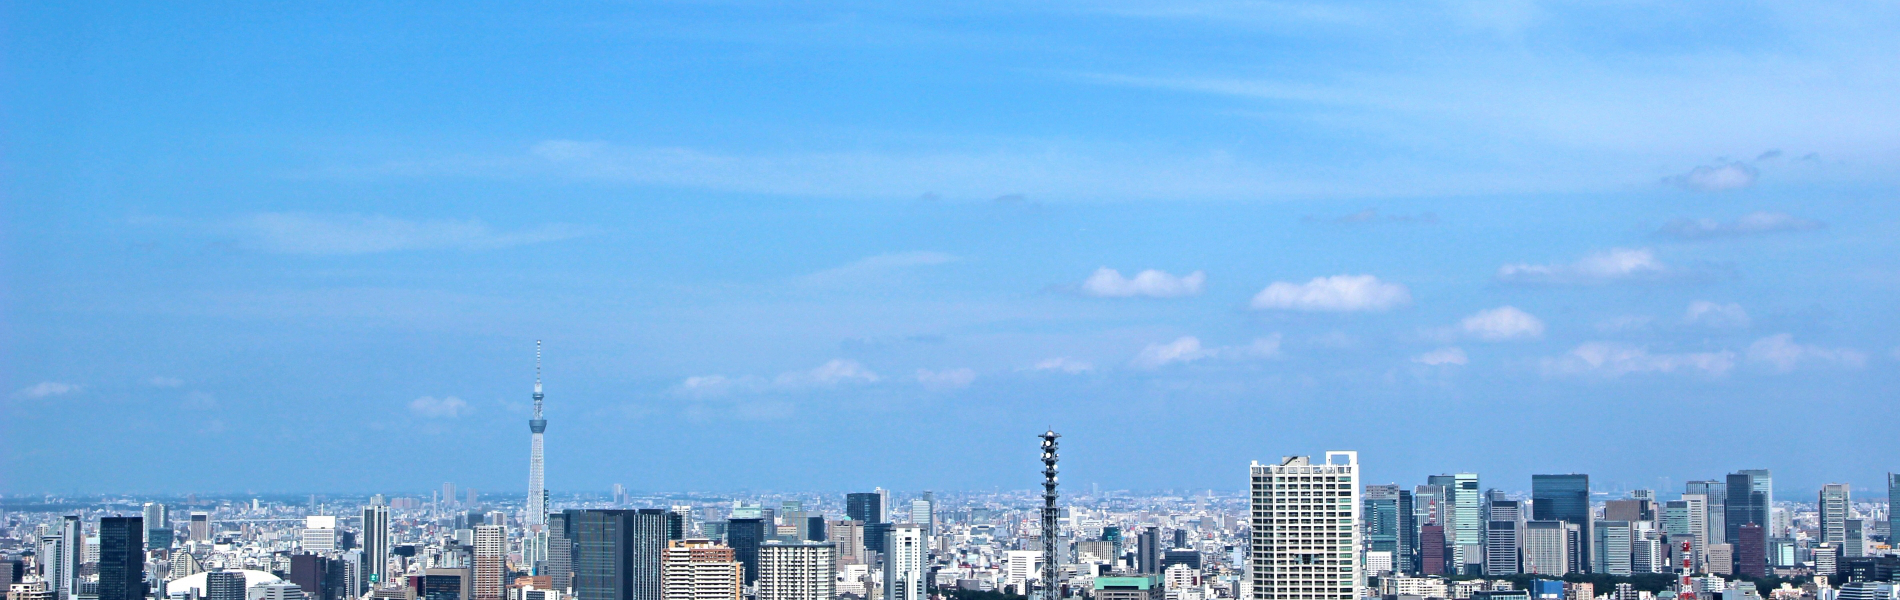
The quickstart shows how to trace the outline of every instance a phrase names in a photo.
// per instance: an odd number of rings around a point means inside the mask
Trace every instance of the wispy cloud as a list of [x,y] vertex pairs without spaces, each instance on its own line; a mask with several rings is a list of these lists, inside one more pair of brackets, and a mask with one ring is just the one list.
[[1822,222],[1796,217],[1787,213],[1760,211],[1747,214],[1733,220],[1724,221],[1706,218],[1698,219],[1676,219],[1665,224],[1656,234],[1686,240],[1700,240],[1774,233],[1818,230],[1827,227]]
[[23,388],[15,392],[15,396],[36,399],[80,393],[84,386],[77,384],[52,381],[45,381]]
[[1698,274],[1694,271],[1665,264],[1649,249],[1627,249],[1620,248],[1588,255],[1572,263],[1543,265],[1522,263],[1503,265],[1497,272],[1496,278],[1504,283],[1541,285],[1601,285],[1626,282],[1661,281],[1690,278]]
[[473,410],[465,401],[453,396],[438,398],[430,396],[423,396],[412,400],[408,406],[412,413],[425,418],[438,419],[452,419],[467,415]]
[[1469,362],[1466,352],[1457,346],[1439,348],[1413,357],[1411,362],[1432,366],[1465,365]]
[[930,251],[913,251],[876,255],[857,260],[847,264],[812,273],[800,278],[801,283],[812,286],[838,285],[869,280],[896,271],[918,267],[942,265],[957,262],[959,257],[946,253]]
[[1184,336],[1170,342],[1151,344],[1143,348],[1129,364],[1134,367],[1144,369],[1154,369],[1173,364],[1188,363],[1215,357],[1236,360],[1277,358],[1282,356],[1281,346],[1282,336],[1276,333],[1270,336],[1256,339],[1245,345],[1204,348],[1199,338],[1192,336]]
[[1685,173],[1663,178],[1663,183],[1695,191],[1713,192],[1746,188],[1755,184],[1759,176],[1759,169],[1750,164],[1739,161],[1722,161],[1714,164],[1697,166]]
[[1339,275],[1316,278],[1303,284],[1287,282],[1274,282],[1255,295],[1250,302],[1251,307],[1258,310],[1285,310],[1339,312],[1366,311],[1383,311],[1409,304],[1411,300],[1409,289],[1401,284],[1385,282],[1372,275]]
[[1036,363],[1028,370],[1035,371],[1047,371],[1074,374],[1086,373],[1095,370],[1093,363],[1064,356],[1045,359]]
[[1125,278],[1119,271],[1106,267],[1100,267],[1080,287],[1085,294],[1098,297],[1128,297],[1141,296],[1157,298],[1170,298],[1197,295],[1201,293],[1206,277],[1203,271],[1195,271],[1184,276],[1177,276],[1158,270],[1143,270],[1133,278]]
[[834,386],[847,383],[874,383],[880,380],[879,375],[871,371],[856,361],[845,359],[834,359],[810,370],[781,373],[774,381],[777,386],[786,387]]
[[1511,305],[1481,311],[1460,321],[1460,328],[1464,334],[1488,341],[1499,341],[1519,339],[1533,339],[1542,337],[1545,330],[1544,321]]
[[1358,225],[1378,223],[1416,223],[1431,224],[1439,222],[1436,214],[1429,212],[1417,214],[1382,214],[1378,209],[1368,208],[1358,212],[1331,218],[1323,218],[1310,215],[1303,217],[1302,221],[1313,222],[1323,222],[1338,225]]
[[262,213],[226,222],[220,227],[244,238],[248,244],[269,252],[308,255],[348,255],[415,250],[485,250],[572,239],[591,233],[590,228],[566,224],[546,224],[513,231],[500,231],[477,219],[410,220],[379,215],[292,213]]
[[977,377],[977,373],[971,368],[955,368],[942,370],[918,369],[915,373],[915,379],[924,387],[939,390],[958,389],[970,386]]
[[1608,342],[1589,342],[1580,345],[1561,357],[1546,358],[1541,361],[1542,371],[1548,375],[1595,375],[1607,377],[1619,377],[1632,374],[1669,373],[1684,372],[1723,377],[1733,369],[1736,357],[1733,351],[1683,353],[1650,353],[1646,347]]
[[1719,303],[1703,300],[1690,303],[1685,311],[1684,322],[1688,324],[1716,328],[1747,328],[1751,323],[1751,318],[1745,309],[1737,303]]
[[1746,356],[1750,361],[1766,365],[1778,372],[1791,372],[1801,365],[1815,363],[1830,364],[1851,368],[1862,368],[1866,363],[1867,355],[1857,350],[1846,348],[1832,348],[1796,343],[1791,334],[1783,333],[1758,339],[1749,346]]

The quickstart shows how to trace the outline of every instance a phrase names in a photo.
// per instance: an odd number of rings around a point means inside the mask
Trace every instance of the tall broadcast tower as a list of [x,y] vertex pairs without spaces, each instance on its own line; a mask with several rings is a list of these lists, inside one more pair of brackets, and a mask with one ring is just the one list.
[[537,340],[536,345],[535,380],[533,396],[533,415],[529,423],[531,434],[531,452],[529,470],[529,487],[524,522],[529,533],[524,545],[524,560],[535,567],[534,572],[540,573],[539,563],[546,560],[545,522],[548,514],[544,475],[543,437],[547,422],[543,417],[543,394],[541,378],[541,342]]
[[1044,506],[1042,510],[1042,520],[1041,541],[1043,557],[1042,575],[1043,589],[1042,600],[1058,600],[1060,596],[1057,580],[1057,547],[1059,536],[1059,515],[1057,505],[1057,488],[1058,434],[1051,429],[1041,435],[1042,461],[1044,465]]

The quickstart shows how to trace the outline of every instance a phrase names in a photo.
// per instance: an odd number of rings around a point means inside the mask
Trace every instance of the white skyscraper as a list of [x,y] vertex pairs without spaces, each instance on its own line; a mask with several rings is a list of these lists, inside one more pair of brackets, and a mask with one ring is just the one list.
[[887,551],[884,568],[884,600],[926,600],[925,568],[927,555],[925,537],[921,528],[913,524],[893,525],[888,532],[886,542]]
[[1355,600],[1364,580],[1360,561],[1359,480],[1356,451],[1328,451],[1325,464],[1314,464],[1305,456],[1285,457],[1279,464],[1251,464],[1252,495],[1252,533],[1251,580],[1253,600]]
[[769,543],[759,546],[757,600],[830,600],[836,595],[837,557],[836,547],[831,543],[809,542],[791,544]]
[[536,341],[536,372],[533,396],[533,414],[529,424],[531,432],[531,452],[529,470],[529,485],[524,518],[525,534],[523,548],[523,560],[531,567],[536,567],[547,560],[546,519],[548,515],[544,475],[543,439],[546,423],[543,414],[543,394],[541,378],[541,341]]
[[300,546],[306,553],[315,554],[323,554],[337,550],[337,543],[336,516],[305,516],[305,527],[300,534]]

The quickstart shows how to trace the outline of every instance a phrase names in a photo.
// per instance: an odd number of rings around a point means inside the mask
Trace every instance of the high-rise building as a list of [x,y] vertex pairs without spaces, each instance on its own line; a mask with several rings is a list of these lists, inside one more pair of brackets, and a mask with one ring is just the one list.
[[1605,503],[1604,520],[1613,521],[1626,521],[1634,523],[1647,521],[1652,522],[1657,520],[1655,501],[1646,499],[1628,499],[1624,500],[1612,500]]
[[909,519],[911,523],[918,525],[924,529],[927,536],[935,532],[934,501],[926,498],[920,498],[911,501],[909,509]]
[[99,524],[100,552],[98,567],[98,600],[144,600],[146,593],[144,570],[144,543],[143,538],[146,528],[142,517],[102,517]]
[[1454,536],[1453,554],[1458,572],[1462,574],[1479,574],[1482,567],[1484,520],[1482,512],[1483,499],[1480,491],[1478,473],[1458,473],[1452,475],[1453,485],[1448,488],[1451,502],[1455,509],[1451,525]]
[[884,600],[927,600],[928,583],[926,579],[927,547],[922,529],[915,525],[905,524],[892,526],[886,539],[886,549],[883,574]]
[[759,573],[757,584],[757,600],[831,600],[835,595],[837,564],[836,547],[831,543],[805,542],[792,544],[772,543],[760,546]]
[[1842,559],[1851,558],[1857,558],[1866,556],[1866,546],[1869,537],[1868,532],[1870,521],[1856,518],[1850,518],[1845,523],[1845,532],[1841,555]]
[[1761,578],[1767,574],[1767,539],[1765,526],[1753,523],[1747,523],[1740,527],[1734,547],[1734,573],[1742,577]]
[[732,549],[707,539],[670,540],[662,565],[663,600],[742,600],[744,584],[744,566],[735,559]]
[[191,540],[203,543],[207,543],[211,541],[211,525],[209,519],[209,514],[204,512],[193,512],[189,514],[190,519],[188,529]]
[[1488,576],[1516,575],[1522,572],[1520,549],[1523,515],[1518,502],[1511,500],[1490,500],[1487,505],[1487,518],[1485,539],[1484,574]]
[[1433,524],[1422,527],[1420,535],[1420,562],[1419,573],[1426,575],[1446,575],[1447,543],[1444,526]]
[[1138,534],[1137,541],[1137,572],[1141,574],[1160,574],[1160,559],[1161,555],[1160,534],[1157,527],[1147,527]]
[[336,526],[336,517],[323,515],[305,516],[305,526],[300,533],[300,546],[304,552],[315,554],[325,554],[337,551],[342,549],[339,544],[339,532]]
[[67,582],[70,569],[60,558],[64,553],[64,537],[59,535],[47,535],[41,537],[37,552],[41,576],[47,592],[57,599],[63,599],[68,597],[59,587]]
[[1724,525],[1725,542],[1734,543],[1741,525],[1752,523],[1768,528],[1771,523],[1770,514],[1773,503],[1772,479],[1769,471],[1764,469],[1747,469],[1728,475]]
[[543,415],[543,388],[541,378],[541,342],[536,340],[535,382],[532,396],[533,413],[529,423],[531,435],[528,490],[523,524],[524,528],[523,561],[539,572],[547,560],[550,540],[545,521],[548,514],[547,499],[544,476],[543,438],[547,423]]
[[549,577],[552,589],[568,592],[572,590],[574,543],[569,524],[569,517],[578,510],[550,514],[545,522],[548,529],[548,539],[547,558],[543,573]]
[[1705,534],[1702,541],[1704,546],[1726,542],[1725,514],[1728,489],[1725,482],[1709,480],[1686,481],[1685,488],[1685,497],[1692,494],[1704,498],[1704,512]]
[[1817,542],[1841,545],[1846,541],[1846,523],[1851,515],[1851,502],[1849,486],[1845,484],[1834,483],[1824,485],[1820,490],[1817,503],[1818,515],[1818,531]]
[[[1695,565],[1700,565],[1705,549],[1705,542],[1708,533],[1706,496],[1695,494],[1684,494],[1680,499],[1664,503],[1662,529],[1665,534],[1672,536],[1689,536],[1692,541],[1690,557]],[[1672,545],[1672,551],[1678,551]]]
[[1446,522],[1447,510],[1445,490],[1443,486],[1427,484],[1415,487],[1412,496],[1412,520],[1414,531],[1413,572],[1424,573],[1423,555],[1425,543],[1422,537],[1424,526],[1431,525],[1443,526]]
[[1629,576],[1633,572],[1631,555],[1633,528],[1629,521],[1598,521],[1593,526],[1593,539],[1590,546],[1593,557],[1591,572],[1616,576]]
[[146,503],[143,508],[143,516],[146,530],[145,537],[147,548],[154,550],[169,550],[172,544],[172,532],[167,505],[160,503]]
[[759,548],[768,537],[765,531],[765,521],[761,518],[736,518],[728,520],[726,535],[727,544],[734,550],[737,560],[744,565],[746,582],[750,584],[756,581],[758,577]]
[[473,578],[471,585],[472,600],[502,600],[505,585],[507,538],[504,527],[500,525],[478,525],[474,529]]
[[1590,499],[1590,488],[1588,474],[1555,474],[1537,475],[1532,475],[1532,518],[1536,520],[1555,520],[1577,525],[1579,529],[1579,553],[1572,556],[1578,563],[1576,571],[1586,570],[1596,555],[1593,546],[1595,535],[1592,530],[1593,520]]
[[853,520],[865,523],[875,523],[884,522],[882,517],[883,511],[882,502],[883,496],[881,492],[872,492],[870,493],[851,493],[846,495],[846,516]]
[[828,524],[827,538],[836,545],[836,552],[841,560],[861,562],[865,559],[863,544],[863,537],[862,522],[850,519],[832,521]]
[[1314,464],[1308,456],[1287,456],[1276,464],[1251,464],[1251,572],[1253,600],[1355,600],[1363,583],[1359,522],[1359,476],[1356,451],[1328,451],[1323,464]]
[[374,588],[392,583],[389,568],[391,553],[390,538],[389,507],[380,503],[373,503],[364,507],[362,513],[362,546],[364,557],[362,578]]
[[205,593],[204,600],[247,600],[247,582],[242,570],[218,568],[206,573]]
[[[1888,492],[1888,500],[1889,540],[1900,541],[1900,473],[1888,472],[1887,476]],[[1900,547],[1900,543],[1893,546]]]
[[[288,580],[300,587],[310,600],[336,600],[335,596],[329,593],[326,585],[328,581],[327,572],[330,562],[327,558],[317,555],[300,553],[291,555],[291,567]],[[468,600],[467,595],[458,596],[455,600]],[[189,554],[179,553],[180,558]]]
[[1362,529],[1369,550],[1391,552],[1394,559],[1394,570],[1411,572],[1414,568],[1412,564],[1410,538],[1412,534],[1409,494],[1397,485],[1369,485],[1364,488],[1361,511],[1363,520]]
[[1523,573],[1559,577],[1569,574],[1572,561],[1569,555],[1569,536],[1567,522],[1552,520],[1535,520],[1524,523],[1522,549]]

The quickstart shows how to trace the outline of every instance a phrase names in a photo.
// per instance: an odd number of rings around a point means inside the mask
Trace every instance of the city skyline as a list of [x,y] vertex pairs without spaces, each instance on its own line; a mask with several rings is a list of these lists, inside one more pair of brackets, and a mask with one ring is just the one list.
[[[1667,490],[1746,467],[1772,469],[1791,490],[1842,482],[1877,490],[1900,446],[1889,425],[1900,386],[1900,129],[1891,115],[1900,10],[1884,5],[1433,3],[1206,3],[1170,8],[1106,2],[929,6],[823,2],[761,7],[685,3],[458,6],[20,5],[8,14],[0,222],[0,492],[380,491],[446,479],[497,492],[524,488],[533,342],[546,340],[548,489],[988,489],[1021,486],[1020,439],[1049,428],[1064,433],[1064,483],[1144,490],[1243,486],[1235,467],[1292,448],[1355,448],[1372,483],[1465,471],[1527,488],[1532,473],[1588,473],[1598,485]],[[243,457],[248,468],[177,468],[158,458]],[[1278,416],[1325,411],[1340,417],[1286,429]]]

